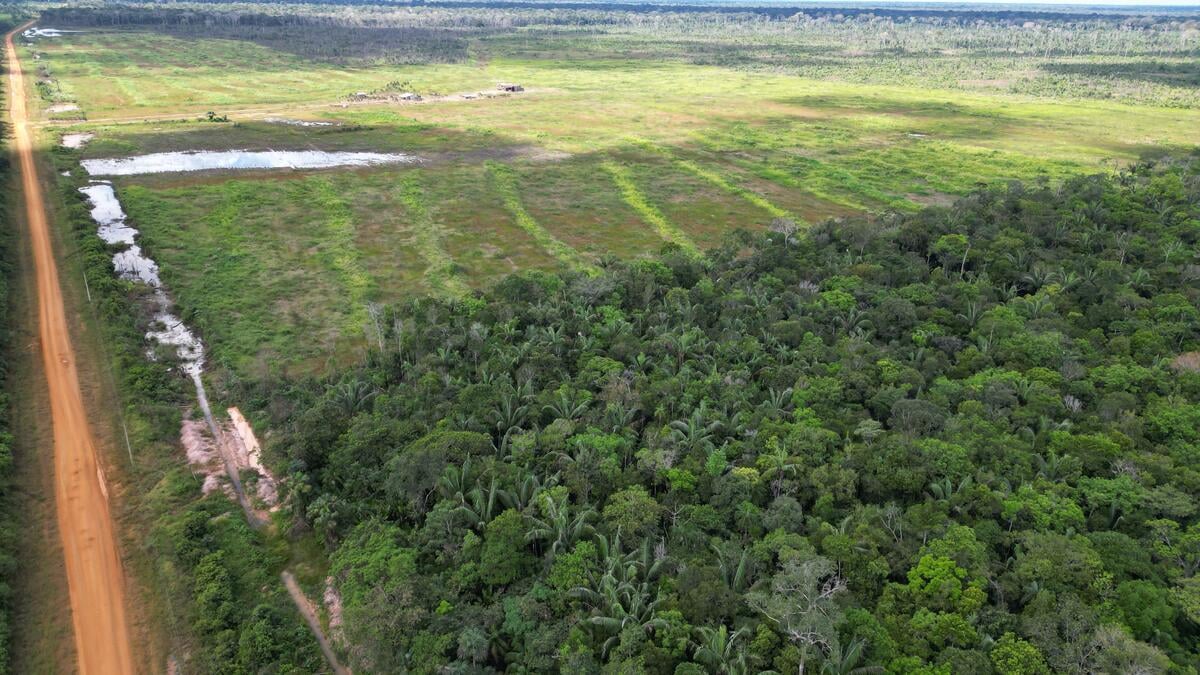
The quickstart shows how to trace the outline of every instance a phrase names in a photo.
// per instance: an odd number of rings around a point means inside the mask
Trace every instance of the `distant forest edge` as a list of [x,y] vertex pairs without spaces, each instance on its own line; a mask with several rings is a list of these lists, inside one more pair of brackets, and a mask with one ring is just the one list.
[[212,2],[167,9],[147,4],[48,9],[42,16],[46,26],[154,31],[178,37],[241,40],[306,59],[343,64],[440,64],[490,60],[537,61],[551,54],[574,63],[589,61],[681,62],[756,72],[782,73],[815,80],[1030,96],[1051,100],[1088,99],[1181,108],[1200,106],[1200,13],[1172,12],[1146,15],[1036,11],[1027,9],[899,8],[588,3],[484,2],[439,2],[404,4],[311,3],[235,4]]
[[[324,5],[378,7],[407,7],[603,11],[652,13],[697,13],[750,14],[782,19],[801,13],[813,17],[854,17],[866,15],[891,19],[919,18],[968,23],[981,19],[991,21],[1021,23],[1033,21],[1075,22],[1089,20],[1143,19],[1152,15],[1172,16],[1200,14],[1200,9],[1192,7],[1150,6],[1136,8],[1123,6],[1106,9],[1095,7],[1040,9],[1022,5],[1007,7],[995,6],[953,6],[944,8],[927,6],[813,5],[780,3],[773,5],[726,3],[695,3],[685,4],[618,2],[564,2],[451,0],[382,2],[363,0],[280,0],[268,3],[246,3],[250,5]],[[43,13],[46,17],[81,11],[110,17],[115,21],[125,20],[137,4],[124,6],[107,6],[102,9],[82,8],[54,8]],[[133,22],[168,24],[178,20],[180,15],[194,13],[194,10],[145,8]],[[194,5],[227,4],[227,0],[189,0]],[[275,14],[276,19],[285,21],[293,17]]]

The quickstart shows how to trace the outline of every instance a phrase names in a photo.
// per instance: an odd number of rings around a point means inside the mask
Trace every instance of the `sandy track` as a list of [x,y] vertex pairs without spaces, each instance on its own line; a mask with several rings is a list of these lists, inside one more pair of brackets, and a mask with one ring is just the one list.
[[113,523],[108,507],[106,490],[81,394],[41,188],[37,177],[21,66],[13,44],[13,35],[26,27],[21,26],[4,38],[9,77],[10,111],[21,177],[38,292],[39,339],[47,381],[54,434],[55,493],[57,514],[65,561],[79,670],[83,675],[134,673],[125,603],[123,568],[118,555]]
[[323,654],[336,675],[352,675],[351,670],[340,664],[331,644],[324,633],[315,607],[310,599],[306,596],[291,572],[286,570],[281,573],[281,578],[286,589],[298,610],[314,635]]

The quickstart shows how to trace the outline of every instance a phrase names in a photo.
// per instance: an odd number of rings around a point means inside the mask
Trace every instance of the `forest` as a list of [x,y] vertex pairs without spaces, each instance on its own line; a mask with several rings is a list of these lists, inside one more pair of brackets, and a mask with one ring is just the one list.
[[[64,32],[18,39],[18,52],[37,74],[33,92],[63,250],[63,286],[74,291],[103,376],[103,458],[146,661],[174,673],[429,673],[1200,673],[1200,259],[1200,151],[1191,151],[1200,110],[1199,14],[1070,11],[443,2],[331,3],[125,3],[47,8],[38,25]],[[312,169],[222,170],[107,177],[179,320],[204,341],[200,381],[189,378],[178,350],[150,334],[166,326],[152,289],[113,272],[125,245],[97,237],[89,163],[202,151],[403,152],[412,164]],[[240,508],[225,466],[193,455],[203,402],[218,415],[236,405],[263,445],[262,464],[238,468],[257,516]],[[20,556],[12,672],[49,672],[61,602],[22,595],[42,580]],[[10,578],[14,530],[0,518],[0,578]],[[36,492],[12,490],[0,432],[0,495],[32,502]],[[32,405],[12,386],[17,434]],[[0,584],[0,639],[11,592]]]
[[982,188],[948,207],[827,222],[806,231],[781,218],[766,232],[740,232],[704,256],[669,244],[655,260],[605,261],[593,272],[519,272],[488,293],[457,301],[421,299],[375,311],[367,361],[328,377],[245,383],[246,392],[280,429],[270,448],[289,468],[287,496],[294,532],[314,531],[326,547],[341,601],[339,625],[352,667],[363,672],[862,673],[1188,673],[1200,666],[1200,528],[1196,503],[1200,433],[1200,269],[1194,253],[1200,231],[1200,154],[1143,162],[1111,175]]

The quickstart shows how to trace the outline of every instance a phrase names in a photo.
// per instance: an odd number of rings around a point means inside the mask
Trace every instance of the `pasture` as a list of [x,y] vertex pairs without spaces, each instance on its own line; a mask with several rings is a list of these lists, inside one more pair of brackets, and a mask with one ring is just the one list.
[[[761,230],[780,217],[807,224],[858,212],[910,211],[927,204],[945,204],[981,184],[1062,178],[1099,171],[1194,144],[1200,113],[1189,107],[1162,107],[1156,97],[1050,99],[1002,88],[955,85],[945,65],[925,85],[908,75],[880,83],[852,68],[831,78],[813,64],[790,73],[786,69],[697,63],[687,44],[533,27],[470,39],[462,57],[407,64],[367,58],[337,62],[244,40],[100,27],[27,46],[53,83],[44,95],[80,106],[82,119],[45,125],[48,144],[67,129],[98,134],[83,150],[55,150],[59,167],[84,182],[78,159],[177,150],[244,148],[399,151],[421,156],[419,165],[348,170],[174,174],[117,179],[118,193],[182,310],[206,338],[215,364],[245,375],[275,368],[315,371],[356,353],[372,302],[395,302],[425,294],[460,298],[517,270],[571,267],[585,272],[608,256],[630,259],[673,245],[696,251],[719,245],[736,229]],[[426,99],[419,102],[349,102],[354,93],[386,91],[397,83]],[[527,91],[507,96],[464,98],[460,94],[493,91],[497,82],[520,82]],[[328,126],[300,126],[268,121],[272,117],[333,122]],[[207,121],[209,110],[229,122]]]

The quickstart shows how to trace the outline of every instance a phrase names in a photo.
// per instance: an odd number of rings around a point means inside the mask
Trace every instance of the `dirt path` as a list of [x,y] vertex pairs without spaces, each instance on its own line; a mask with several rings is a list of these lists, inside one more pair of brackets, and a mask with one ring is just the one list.
[[125,604],[124,573],[118,554],[113,522],[109,512],[103,474],[97,460],[96,447],[83,403],[43,198],[36,171],[22,71],[13,42],[13,35],[26,27],[22,25],[4,38],[9,78],[10,111],[21,177],[38,291],[39,338],[48,387],[54,436],[55,498],[66,569],[79,670],[83,675],[134,673]]
[[329,641],[324,634],[314,605],[299,586],[293,574],[289,571],[281,572],[281,578],[290,596],[317,640],[322,651],[331,667],[337,675],[352,675],[350,669],[340,664]]

